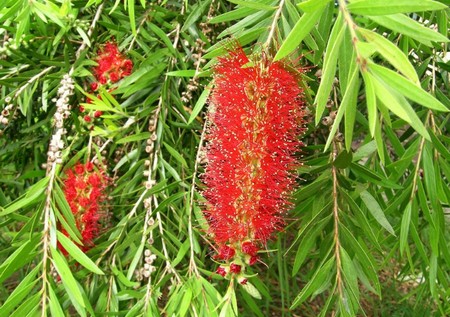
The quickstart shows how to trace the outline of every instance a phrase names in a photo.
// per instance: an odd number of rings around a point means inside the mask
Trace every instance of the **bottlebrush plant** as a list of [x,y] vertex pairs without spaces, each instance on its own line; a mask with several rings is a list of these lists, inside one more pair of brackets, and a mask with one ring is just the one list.
[[[133,62],[120,53],[119,49],[116,43],[111,41],[106,43],[98,50],[97,55],[94,59],[97,65],[92,71],[95,79],[96,80],[90,83],[90,93],[94,93],[103,87],[110,92],[116,88],[114,84],[131,74],[133,66]],[[80,111],[85,114],[83,118],[85,122],[90,122],[94,119],[103,116],[103,111],[99,110],[94,110],[92,115],[91,112],[86,113],[87,112],[84,106],[80,106]],[[86,101],[89,105],[93,101],[88,97]],[[96,96],[100,98],[102,96]]]
[[[105,172],[95,166],[90,162],[85,164],[77,163],[73,168],[66,170],[66,175],[63,181],[63,192],[70,207],[72,213],[76,222],[75,224],[81,235],[83,244],[80,246],[85,252],[94,246],[94,239],[100,234],[100,221],[106,218],[108,210],[108,187],[110,183],[110,179]],[[61,228],[63,234],[68,235],[67,231]],[[58,246],[65,252],[63,247],[60,245]]]
[[215,258],[227,262],[218,268],[217,273],[223,276],[230,274],[246,284],[247,280],[241,278],[245,273],[245,266],[255,264],[258,259],[258,251],[276,231],[283,227],[283,217],[291,205],[289,199],[295,180],[294,170],[300,165],[295,155],[299,153],[301,143],[300,138],[304,127],[303,93],[299,86],[299,73],[290,72],[282,61],[275,62],[263,56],[250,59],[241,47],[236,45],[225,57],[220,57],[214,68],[214,87],[211,94],[208,117],[210,124],[207,135],[207,158],[208,164],[203,178],[207,189],[203,192],[207,200],[205,214],[210,226],[210,234],[218,250]]

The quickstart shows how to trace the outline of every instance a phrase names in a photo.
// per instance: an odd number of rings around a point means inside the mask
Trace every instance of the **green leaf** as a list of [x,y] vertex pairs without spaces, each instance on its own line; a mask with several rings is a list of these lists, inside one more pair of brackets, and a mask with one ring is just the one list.
[[432,42],[448,42],[449,40],[443,35],[424,26],[408,17],[403,14],[392,14],[394,15],[382,16],[369,16],[369,18],[378,24],[397,32],[412,38],[432,48]]
[[189,239],[186,239],[183,244],[179,247],[178,252],[176,257],[171,263],[172,266],[174,267],[179,264],[186,254],[190,247],[190,243]]
[[32,290],[38,281],[39,280],[36,276],[41,267],[40,264],[27,274],[27,275],[15,288],[0,308],[0,316],[9,316],[9,314],[25,297],[29,297]]
[[[324,151],[328,149],[331,144],[338,129],[343,116],[348,111],[356,111],[356,105],[355,94],[357,94],[359,87],[359,75],[358,68],[354,67],[351,77],[340,106],[339,107],[338,112],[334,120],[332,127],[328,136]],[[346,123],[346,129],[353,130],[354,116],[352,121],[351,119],[347,126]],[[353,125],[350,127],[350,121]],[[351,137],[351,135],[347,135],[345,136]],[[316,119],[317,122],[317,116]]]
[[133,142],[150,139],[151,135],[151,133],[149,132],[142,132],[140,133],[124,137],[116,141],[117,144],[123,144]]
[[[419,118],[414,110],[404,97],[392,91],[389,87],[389,85],[378,78],[372,77],[376,93],[378,100],[382,102],[386,107],[399,117],[408,123],[420,134],[426,139],[429,140],[430,138],[428,133],[425,127]],[[373,76],[368,73],[367,76]]]
[[308,1],[303,1],[297,4],[297,7],[301,9],[304,12],[311,12],[316,11],[328,5],[328,3],[332,0],[306,0]]
[[359,291],[357,274],[355,274],[356,270],[352,260],[349,255],[342,246],[339,251],[341,256],[342,264],[342,270],[344,278],[345,283],[349,290],[350,295],[354,295],[349,297],[353,307],[354,306],[358,307],[359,303]]
[[178,70],[180,71],[175,71],[167,72],[166,74],[167,76],[184,77],[194,77],[196,74],[196,70]]
[[333,165],[338,168],[340,169],[344,169],[348,167],[352,162],[352,159],[353,155],[351,151],[349,152],[348,152],[345,150],[343,150],[343,151],[339,153],[335,160],[333,161]]
[[332,257],[323,265],[317,268],[314,274],[309,281],[303,288],[294,300],[290,308],[291,309],[295,308],[306,300],[327,278],[333,272],[332,268],[335,263],[335,259],[336,258]]
[[375,64],[371,64],[370,69],[373,73],[379,77],[391,87],[409,99],[426,107],[431,109],[446,112],[450,110],[434,97],[421,88],[420,86],[413,83],[404,77],[393,71],[387,68]]
[[425,0],[394,0],[396,1],[388,0],[355,0],[348,3],[347,7],[351,12],[355,14],[368,15],[385,15],[397,13],[401,13],[418,12],[436,10],[446,9],[448,7],[446,5],[435,1]]
[[67,237],[63,234],[61,232],[57,231],[57,236],[58,240],[67,252],[79,263],[92,272],[97,274],[104,275],[104,274],[92,260],[83,252]]
[[233,0],[232,0],[226,0],[228,1],[235,4],[240,5],[240,6],[254,9],[259,10],[273,11],[273,10],[277,9],[277,7],[271,6],[260,2],[254,1]]
[[[327,217],[317,222],[313,223],[313,227],[303,234],[303,230],[299,235],[303,235],[303,238],[298,247],[297,253],[296,253],[292,270],[292,276],[295,276],[298,272],[307,256],[309,252],[315,244],[316,238],[318,235],[329,222],[330,218],[331,217]],[[309,229],[310,224],[306,225]]]
[[79,33],[83,40],[83,42],[87,44],[87,46],[91,47],[91,43],[89,38],[88,36],[85,32],[81,27],[77,27],[76,29],[78,33]]
[[345,27],[342,20],[342,15],[343,14],[339,13],[333,28],[328,42],[324,59],[323,69],[322,76],[319,88],[316,95],[314,103],[316,107],[315,122],[316,126],[320,121],[323,113],[325,109],[325,106],[329,98],[329,96],[336,71],[336,67],[337,63],[339,48],[345,31]]
[[66,261],[59,253],[54,247],[50,247],[52,256],[52,262],[58,273],[61,279],[65,289],[70,295],[71,300],[75,300],[77,304],[84,308],[85,304],[83,298],[83,296],[75,279],[73,276],[71,271]]
[[365,190],[360,193],[360,196],[364,203],[367,207],[369,211],[381,226],[394,236],[396,236],[394,230],[389,222],[386,217],[382,209],[376,200],[370,193]]
[[450,152],[448,148],[440,141],[433,131],[430,131],[430,134],[431,140],[434,146],[439,153],[449,162],[450,162]]
[[430,259],[429,278],[429,282],[430,290],[432,295],[435,300],[439,300],[437,289],[437,282],[436,282],[438,266],[438,259],[436,254],[432,253]]
[[211,0],[205,0],[207,1],[203,1],[197,2],[193,7],[192,5],[192,10],[186,19],[181,29],[182,33],[189,29],[189,27],[197,21],[203,15],[205,10],[211,2]]
[[199,98],[198,98],[194,107],[190,115],[188,122],[188,124],[191,124],[195,119],[201,111],[206,103],[207,100],[211,91],[211,85],[208,85],[203,91]]
[[81,239],[81,234],[76,226],[75,218],[72,212],[64,194],[57,182],[55,182],[53,190],[53,195],[57,204],[58,208],[53,207],[53,208],[58,219],[61,223],[64,228],[69,234],[69,235],[77,244],[82,244]]
[[49,303],[50,311],[52,316],[63,316],[65,315],[62,309],[57,296],[54,291],[51,284],[48,287],[49,299]]
[[413,66],[410,62],[408,58],[397,46],[387,39],[381,35],[375,32],[362,28],[358,28],[358,32],[361,33],[365,40],[373,45],[380,54],[392,65],[415,84],[419,84],[419,79],[415,70]]
[[361,266],[363,270],[368,277],[370,281],[375,287],[377,295],[381,296],[381,288],[380,283],[378,278],[377,269],[375,264],[375,260],[370,252],[368,252],[367,247],[362,248],[362,241],[361,243],[356,239],[351,231],[346,227],[342,224],[340,224],[341,233],[345,238],[347,242],[351,245],[353,251],[354,251],[357,258],[361,263]]
[[346,150],[351,153],[351,146],[352,148],[354,125],[355,121],[357,112],[357,100],[360,86],[359,73],[355,58],[354,57],[352,65],[354,69],[350,68],[349,77],[349,82],[342,100],[340,107],[345,107],[344,120],[344,137]]
[[[226,22],[243,18],[258,11],[258,10],[252,8],[246,7],[240,7],[238,9],[226,12],[226,13],[216,16],[209,20],[209,23],[213,23],[211,24]],[[273,2],[272,0],[263,0],[265,1],[260,1],[260,4],[266,4],[266,5]]]
[[377,114],[376,93],[375,88],[372,77],[366,71],[362,71],[362,75],[364,80],[366,93],[366,100],[368,117],[369,125],[369,130],[372,137],[375,137],[376,127],[378,118]]
[[135,10],[135,0],[128,0],[128,11],[130,24],[132,32],[132,33],[135,37],[137,35],[136,31],[136,27]]
[[252,284],[249,282],[246,283],[242,285],[241,283],[241,285],[246,292],[254,298],[258,299],[262,299],[262,297],[260,293],[256,287]]
[[44,192],[49,179],[47,176],[35,184],[28,189],[25,195],[13,202],[0,212],[0,217],[4,216],[16,211],[29,205],[39,198],[41,199],[45,198],[42,195]]
[[400,231],[400,254],[402,255],[404,251],[407,244],[407,241],[410,224],[411,220],[412,207],[412,203],[410,200],[406,207],[402,216],[401,226]]
[[181,301],[177,315],[184,317],[187,313],[191,304],[191,300],[193,295],[192,292],[191,288],[186,284],[184,288],[183,297]]
[[163,144],[170,154],[173,157],[185,167],[187,167],[187,163],[185,159],[178,153],[178,151],[166,143],[164,142]]
[[15,272],[24,266],[24,265],[32,260],[34,256],[34,252],[33,252],[36,248],[40,239],[39,235],[36,235],[23,244],[12,253],[0,266],[0,284],[4,281],[9,277]]
[[275,61],[279,60],[286,56],[296,49],[301,42],[310,32],[321,16],[322,12],[324,11],[325,7],[321,7],[316,11],[310,12],[306,12],[297,22],[282,44],[274,58],[274,62]]
[[14,313],[8,315],[8,317],[20,317],[27,316],[33,317],[37,315],[36,312],[39,308],[39,303],[41,299],[41,295],[39,291],[36,293],[31,295],[16,309]]

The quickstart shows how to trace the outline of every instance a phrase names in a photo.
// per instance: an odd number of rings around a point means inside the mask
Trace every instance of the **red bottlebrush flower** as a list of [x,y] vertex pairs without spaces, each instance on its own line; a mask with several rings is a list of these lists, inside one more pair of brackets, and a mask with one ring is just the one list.
[[234,263],[233,262],[230,266],[230,272],[232,273],[239,274],[241,271],[241,265],[238,265]]
[[241,285],[245,285],[249,282],[248,281],[246,278],[242,278],[242,277],[238,279],[238,281]]
[[[89,162],[85,164],[77,164],[71,169],[66,172],[66,177],[63,184],[63,190],[67,201],[74,216],[77,227],[81,233],[83,245],[82,249],[86,251],[93,246],[93,240],[97,237],[99,230],[99,221],[105,210],[107,198],[106,190],[110,182],[110,180],[104,172],[94,169],[92,163]],[[64,227],[60,231],[65,232]]]
[[112,83],[113,83],[117,82],[120,78],[118,74],[115,72],[111,72],[110,75],[110,79]]
[[92,91],[96,91],[98,88],[98,82],[92,82],[90,85]]
[[251,256],[256,256],[258,249],[258,248],[256,245],[249,241],[246,241],[242,243],[241,248],[242,252],[247,254]]
[[218,257],[219,259],[224,260],[229,260],[233,258],[235,254],[235,250],[232,248],[226,245],[224,245],[219,248]]
[[[290,206],[288,199],[294,184],[294,176],[292,171],[298,164],[294,154],[299,150],[301,143],[297,137],[303,132],[303,110],[302,91],[299,87],[297,75],[287,69],[282,61],[274,62],[266,59],[250,61],[242,48],[237,47],[225,57],[220,58],[215,68],[215,84],[210,97],[208,141],[207,150],[208,165],[203,178],[207,188],[203,193],[207,200],[205,215],[210,225],[210,232],[216,244],[238,246],[236,257],[245,258],[245,254],[250,255],[252,264],[257,261],[257,245],[265,244],[275,231],[281,229],[284,215]],[[223,258],[219,249],[219,258]]]
[[248,263],[251,267],[253,265],[258,261],[259,257],[257,256],[251,256],[248,262]]
[[89,115],[85,115],[83,119],[84,119],[84,121],[89,123],[89,121],[90,123],[92,119],[91,118]]
[[85,112],[85,108],[83,106],[79,106],[79,110],[82,112]]
[[227,271],[223,267],[219,266],[216,271],[216,273],[222,276],[223,277],[225,277],[227,275]]
[[98,110],[94,112],[94,117],[97,118],[103,115],[103,112]]
[[[111,83],[115,83],[124,77],[130,75],[132,70],[133,64],[131,60],[125,58],[119,51],[117,44],[111,42],[107,42],[103,48],[99,50],[98,55],[96,60],[98,64],[98,66],[94,68],[94,74],[97,80],[103,85],[107,83],[109,78]],[[90,87],[95,91],[98,87],[94,88]]]

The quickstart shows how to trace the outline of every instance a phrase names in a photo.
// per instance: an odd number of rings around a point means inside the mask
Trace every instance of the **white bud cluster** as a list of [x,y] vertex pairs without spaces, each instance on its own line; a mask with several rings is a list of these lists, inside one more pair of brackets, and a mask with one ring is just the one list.
[[63,127],[64,123],[64,119],[68,118],[70,114],[70,109],[69,100],[70,96],[74,94],[74,83],[72,78],[67,74],[65,74],[62,80],[57,92],[58,98],[52,101],[56,102],[56,111],[53,118],[54,120],[54,124],[56,128],[49,145],[49,149],[47,153],[47,165],[46,163],[47,173],[50,170],[53,163],[60,164],[62,163],[62,151],[65,145],[62,136],[68,132]]
[[11,97],[10,98],[9,96],[5,98],[6,107],[1,111],[0,118],[0,123],[5,126],[9,124],[9,118],[13,105],[11,102]]
[[22,47],[28,48],[30,43],[34,41],[34,39],[26,39],[24,34],[23,34],[20,39],[17,40],[12,38],[8,38],[7,40],[3,41],[3,45],[1,46],[0,47],[0,53],[1,55],[5,54],[9,57],[12,53],[12,52],[17,50],[21,47],[24,46]]
[[146,249],[144,252],[144,265],[140,269],[135,271],[136,275],[138,281],[142,281],[144,278],[148,279],[152,273],[156,271],[156,267],[152,265],[154,261],[155,261],[157,257],[156,255],[152,253],[150,249]]

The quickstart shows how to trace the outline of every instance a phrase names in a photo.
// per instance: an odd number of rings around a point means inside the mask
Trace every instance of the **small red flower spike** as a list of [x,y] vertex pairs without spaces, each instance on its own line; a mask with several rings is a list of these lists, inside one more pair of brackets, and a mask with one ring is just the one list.
[[85,115],[83,119],[84,119],[84,121],[89,123],[89,121],[90,123],[92,119],[91,118],[89,115]]
[[251,256],[256,256],[258,249],[258,247],[253,243],[249,241],[246,241],[242,243],[241,248],[242,252],[247,254]]
[[251,267],[253,265],[258,261],[259,257],[257,256],[251,256],[248,262],[248,263]]
[[[210,225],[210,234],[216,244],[220,246],[218,258],[225,261],[235,261],[252,265],[258,261],[257,251],[283,226],[283,217],[290,207],[289,196],[295,183],[295,176],[292,172],[299,164],[295,156],[302,145],[298,137],[303,133],[304,118],[303,103],[303,94],[298,82],[298,74],[290,70],[283,61],[271,61],[264,57],[259,60],[250,60],[241,47],[235,47],[227,56],[219,58],[214,70],[214,87],[210,96],[209,117],[210,125],[207,132],[207,152],[208,164],[203,179],[207,189],[203,192],[207,201],[204,213]],[[223,246],[233,249],[232,255],[228,256]]]
[[239,274],[241,271],[241,265],[238,265],[234,263],[231,263],[230,268],[230,272],[232,273]]
[[103,112],[99,110],[98,110],[94,112],[94,117],[97,118],[103,115]]
[[224,277],[228,274],[227,273],[224,267],[219,266],[216,271],[216,273],[222,276],[223,277]]
[[233,258],[235,254],[235,250],[232,248],[226,245],[224,245],[219,248],[218,257],[219,259],[224,260],[229,260]]
[[[107,42],[103,48],[99,50],[98,55],[96,59],[98,66],[94,70],[94,74],[96,78],[102,85],[106,84],[108,80],[112,83],[114,83],[125,77],[130,75],[133,67],[133,64],[131,60],[125,58],[119,51],[117,44],[111,42]],[[91,88],[94,92],[99,87],[94,85],[95,88],[91,86]]]
[[[64,194],[76,221],[75,225],[81,233],[83,245],[82,249],[86,251],[93,246],[93,241],[97,236],[99,232],[99,221],[104,213],[106,207],[107,195],[106,190],[110,182],[109,177],[102,171],[94,169],[93,164],[89,162],[83,165],[79,163],[66,172],[66,177],[63,184],[63,190]],[[67,232],[62,227],[61,231],[68,236]]]
[[98,88],[98,82],[92,82],[90,85],[92,91],[96,91]]
[[247,278],[242,278],[242,277],[238,279],[238,282],[242,285],[246,285],[248,282]]

